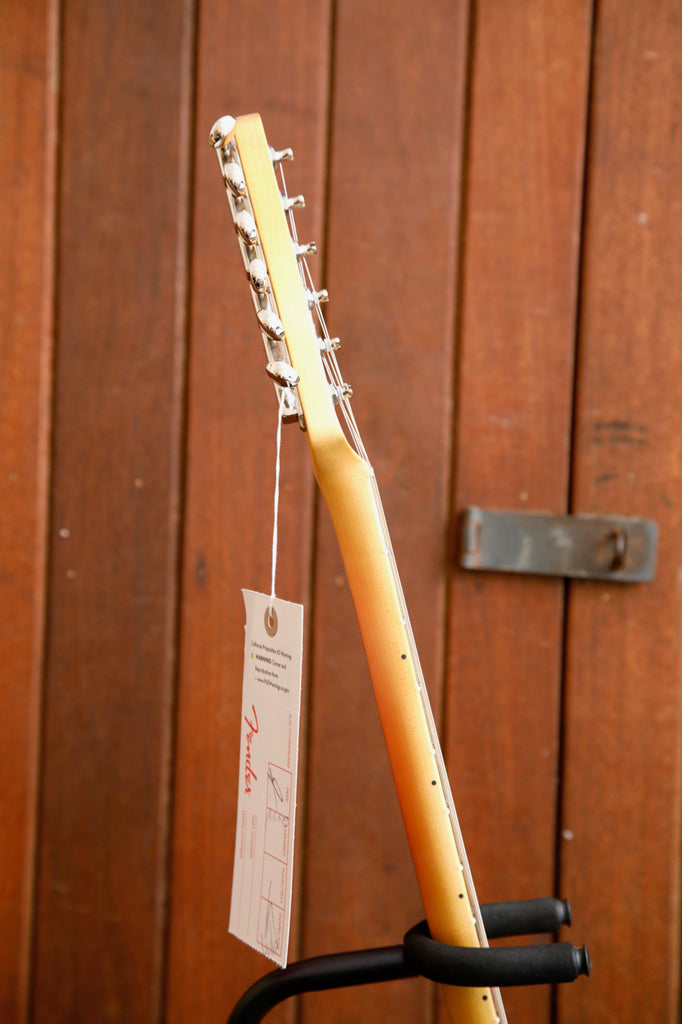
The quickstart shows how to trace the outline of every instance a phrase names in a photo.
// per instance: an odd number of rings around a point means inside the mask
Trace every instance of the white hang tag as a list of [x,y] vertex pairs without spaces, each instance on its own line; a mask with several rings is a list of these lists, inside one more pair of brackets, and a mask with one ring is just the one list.
[[234,935],[282,966],[286,966],[290,926],[300,709],[303,619],[303,606],[259,593],[243,589],[246,614],[237,825],[229,930]]

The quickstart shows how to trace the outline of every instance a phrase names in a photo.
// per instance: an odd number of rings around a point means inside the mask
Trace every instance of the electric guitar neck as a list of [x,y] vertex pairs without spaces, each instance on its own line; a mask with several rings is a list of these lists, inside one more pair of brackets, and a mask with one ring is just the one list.
[[[305,430],[316,477],[334,524],[358,618],[395,783],[431,936],[441,942],[473,948],[488,945],[407,611],[377,485],[350,406],[350,390],[342,379],[336,356],[338,341],[329,336],[322,310],[327,293],[315,291],[307,260],[315,247],[298,243],[293,212],[304,200],[287,194],[282,164],[293,155],[290,150],[274,151],[268,144],[259,115],[222,117],[211,131],[250,286],[256,324],[264,343],[267,365],[284,421],[298,422]],[[442,989],[452,1024],[503,1024],[506,1020],[499,989],[447,987]]]

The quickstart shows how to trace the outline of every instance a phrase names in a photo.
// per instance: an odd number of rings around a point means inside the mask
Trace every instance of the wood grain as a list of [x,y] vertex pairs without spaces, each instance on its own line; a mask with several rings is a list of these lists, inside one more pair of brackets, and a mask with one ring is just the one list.
[[574,510],[646,516],[660,524],[660,554],[655,582],[639,586],[578,585],[571,589],[567,681],[565,797],[562,824],[562,877],[594,959],[594,976],[576,995],[561,992],[560,1021],[678,1021],[679,986],[680,738],[680,504],[682,347],[679,327],[682,310],[682,206],[679,189],[682,155],[679,133],[682,27],[678,3],[663,3],[656,6],[600,4],[596,39],[584,263],[574,482]]
[[[241,587],[269,590],[275,448],[276,406],[272,385],[265,373],[265,358],[214,152],[207,141],[212,123],[223,114],[260,113],[271,145],[293,147],[296,161],[285,168],[291,193],[304,193],[308,207],[297,219],[300,238],[322,241],[328,72],[329,4],[312,1],[291,6],[249,2],[204,4],[198,43],[198,77],[191,348],[183,584],[173,858],[173,881],[167,1016],[169,1022],[222,1020],[248,985],[274,965],[227,933],[235,835],[244,617]],[[283,428],[277,595],[306,604],[305,629],[308,625],[312,506],[312,474],[304,436],[296,426]],[[302,837],[305,808],[305,752],[301,761],[298,832]],[[298,954],[298,914],[292,922],[291,960]],[[272,1021],[293,1019],[291,1005],[271,1014]],[[301,901],[301,885],[295,880],[294,900]]]
[[44,583],[50,407],[49,396],[52,332],[56,79],[56,5],[47,2],[28,5],[3,4],[0,8],[0,36],[4,55],[0,65],[0,134],[4,142],[0,150],[0,356],[0,549],[3,558],[0,573],[0,751],[0,1019],[12,1024],[26,1020],[32,914],[40,697],[45,590]]
[[[680,14],[677,2],[546,0],[361,4],[353,0],[54,3],[0,4],[0,228],[0,548],[0,791],[0,1017],[12,1024],[218,1021],[269,963],[227,934],[235,817],[244,586],[268,588],[275,410],[208,131],[219,114],[260,111],[272,143],[297,151],[286,181],[308,199],[298,232],[321,246],[317,283],[330,289],[330,325],[343,341],[341,368],[355,389],[354,408],[380,484],[430,692],[445,734],[450,775],[481,900],[545,894],[556,881],[575,906],[574,938],[592,949],[594,977],[559,990],[557,1021],[675,1022],[679,1019],[680,705],[680,247]],[[422,913],[350,598],[327,511],[316,503],[304,437],[291,427],[284,435],[278,594],[307,604],[306,708],[291,957],[395,941]],[[562,583],[450,572],[456,511],[466,505],[644,515],[660,523],[657,580],[644,586],[571,585],[566,616]],[[432,1021],[436,1010],[429,985],[415,981],[307,997],[270,1015],[272,1020]],[[552,1019],[548,990],[505,992],[510,1022]],[[586,124],[591,32],[595,28],[591,102]],[[586,145],[585,235],[580,237]]]
[[[466,6],[439,2],[420,9],[401,1],[379,11],[353,1],[337,6],[327,280],[333,329],[343,341],[341,368],[355,390],[354,408],[379,484],[432,700],[438,710],[443,636],[447,502],[448,498],[453,308],[466,43]],[[348,588],[325,508],[320,509],[316,556],[313,671],[316,682],[312,707],[306,864],[305,953],[399,942],[405,931],[423,915]],[[425,983],[413,981],[309,997],[303,1003],[303,1020],[417,1021],[430,1018],[431,992]]]
[[63,9],[62,102],[57,293],[58,299],[48,645],[33,1016],[36,1022],[102,1020],[146,1023],[158,1019],[163,948],[175,614],[185,284],[182,269],[186,229],[186,125],[189,89],[187,56],[192,43],[188,8],[159,3],[102,5],[74,2]]
[[[532,1],[524,4],[479,4],[473,29],[462,279],[453,516],[469,503],[491,508],[565,512],[569,479],[574,348],[582,187],[582,171],[590,45],[590,3]],[[481,901],[552,895],[554,884],[563,628],[563,582],[456,572],[452,579],[448,629],[447,748],[454,791]],[[509,1020],[550,1020],[550,991],[545,987],[504,992]]]

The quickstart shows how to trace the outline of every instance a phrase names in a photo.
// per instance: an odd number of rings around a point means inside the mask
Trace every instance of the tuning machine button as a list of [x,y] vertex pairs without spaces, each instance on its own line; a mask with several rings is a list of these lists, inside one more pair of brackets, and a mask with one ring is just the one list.
[[292,388],[283,388],[275,385],[280,404],[281,416],[282,422],[286,424],[298,422],[299,426],[305,431],[305,421],[296,389]]
[[253,245],[258,242],[258,233],[254,218],[251,214],[244,210],[238,212],[234,218],[235,226],[239,235],[246,244]]
[[274,341],[280,342],[284,340],[285,334],[283,325],[280,319],[270,310],[265,309],[257,311],[257,316],[262,329],[269,338]]
[[211,144],[214,148],[219,148],[224,146],[227,135],[232,131],[236,123],[235,119],[229,115],[225,115],[217,120],[211,128],[209,139]]
[[234,161],[227,161],[222,166],[222,172],[225,183],[235,197],[240,198],[246,195],[246,182],[241,167]]
[[248,276],[254,290],[260,295],[266,294],[268,288],[268,276],[266,262],[258,257],[250,261],[248,268]]
[[270,154],[273,163],[278,163],[284,161],[292,161],[294,158],[293,149],[287,148],[278,151],[271,147],[270,148]]
[[300,381],[300,376],[296,371],[289,363],[282,361],[271,361],[266,366],[266,374],[278,384],[282,387],[289,388],[296,388]]

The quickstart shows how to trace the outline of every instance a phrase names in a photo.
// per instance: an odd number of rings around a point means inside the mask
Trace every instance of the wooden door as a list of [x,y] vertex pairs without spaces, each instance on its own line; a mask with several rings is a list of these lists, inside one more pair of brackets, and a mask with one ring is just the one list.
[[[573,940],[591,948],[594,975],[553,993],[547,986],[504,993],[510,1021],[672,1023],[679,1019],[681,415],[681,12],[675,0],[573,0],[365,2],[355,0],[111,2],[0,3],[3,140],[0,203],[0,479],[2,483],[0,598],[0,863],[0,1018],[14,1024],[218,1022],[269,963],[227,933],[235,825],[243,615],[240,588],[268,589],[276,414],[208,132],[217,116],[258,110],[273,144],[295,148],[287,183],[307,198],[298,233],[318,242],[316,283],[330,291],[329,314],[358,421],[379,482],[479,895],[483,901],[557,894],[574,903]],[[305,605],[304,709],[291,958],[397,941],[422,913],[348,589],[327,512],[316,493],[302,435],[290,426],[283,435],[278,594]],[[641,515],[660,525],[659,562],[655,582],[631,586],[464,572],[456,566],[456,519],[469,503],[489,508]],[[430,984],[415,980],[304,997],[271,1013],[272,1021],[434,1021],[444,1015]]]

